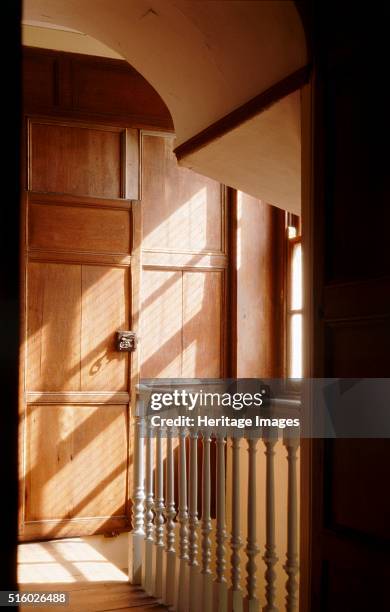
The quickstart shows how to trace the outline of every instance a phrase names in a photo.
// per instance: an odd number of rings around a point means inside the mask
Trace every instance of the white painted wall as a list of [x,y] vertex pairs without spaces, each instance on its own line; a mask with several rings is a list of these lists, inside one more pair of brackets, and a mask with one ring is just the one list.
[[118,59],[123,59],[122,56],[97,40],[83,33],[60,29],[60,27],[52,28],[26,24],[22,24],[22,44],[26,46],[36,47],[61,51]]

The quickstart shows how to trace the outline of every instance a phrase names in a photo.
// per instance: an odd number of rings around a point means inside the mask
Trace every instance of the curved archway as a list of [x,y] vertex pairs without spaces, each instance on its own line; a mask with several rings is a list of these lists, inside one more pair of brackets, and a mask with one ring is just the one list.
[[[178,156],[181,163],[197,171],[279,206],[297,212],[300,206],[300,97],[297,91],[306,73],[301,70],[308,63],[304,29],[294,1],[268,1],[197,2],[189,0],[139,0],[131,2],[117,0],[114,9],[111,0],[25,0],[24,18],[59,24],[87,33],[118,52],[150,82],[168,106],[175,126]],[[279,90],[277,85],[291,75],[299,75]],[[222,121],[221,130],[207,131]]]

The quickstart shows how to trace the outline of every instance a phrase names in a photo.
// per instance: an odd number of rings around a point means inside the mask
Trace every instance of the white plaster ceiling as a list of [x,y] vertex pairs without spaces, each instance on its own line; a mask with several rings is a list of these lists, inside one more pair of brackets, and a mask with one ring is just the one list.
[[[53,24],[82,32],[98,40],[125,58],[146,78],[162,97],[171,112],[179,145],[307,63],[307,53],[303,28],[293,1],[287,0],[224,0],[220,1],[172,0],[24,0],[24,19]],[[265,110],[263,119],[255,118],[236,128],[232,132],[181,160],[183,165],[192,165],[199,172],[231,185],[240,183],[244,191],[271,202],[270,195],[275,204],[296,211],[301,202],[297,188],[272,190],[272,184],[284,182],[289,177],[300,183],[300,155],[296,140],[299,130],[299,113],[289,112],[289,121],[275,118],[276,108],[273,113]],[[280,115],[285,107],[279,101]],[[284,153],[276,160],[278,151]]]

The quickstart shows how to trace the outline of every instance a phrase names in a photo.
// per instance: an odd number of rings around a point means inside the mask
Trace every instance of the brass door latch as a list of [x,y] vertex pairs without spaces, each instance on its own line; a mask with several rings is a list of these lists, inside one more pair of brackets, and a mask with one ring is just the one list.
[[120,330],[116,332],[116,350],[122,352],[131,352],[136,350],[137,342],[137,337],[135,332],[129,331]]

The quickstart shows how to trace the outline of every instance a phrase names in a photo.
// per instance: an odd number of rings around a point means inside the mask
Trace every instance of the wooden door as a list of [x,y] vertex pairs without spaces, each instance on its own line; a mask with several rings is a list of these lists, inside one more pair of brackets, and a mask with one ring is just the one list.
[[138,131],[32,118],[27,121],[26,138],[27,161],[24,200],[23,296],[21,398],[21,453],[20,538],[27,540],[119,531],[129,528],[128,466],[129,462],[129,404],[136,361],[130,353],[116,351],[116,330],[132,328],[132,277],[136,278],[135,264],[132,260],[133,236],[138,234],[134,221],[136,204],[131,202],[138,197]]
[[[389,377],[390,373],[390,266],[388,233],[390,221],[386,156],[387,141],[383,136],[388,119],[388,100],[376,87],[382,78],[386,44],[384,10],[368,11],[337,5],[337,12],[331,3],[320,3],[316,23],[321,54],[314,82],[315,102],[314,127],[314,195],[312,206],[314,283],[312,288],[314,321],[312,341],[314,376],[353,378]],[[325,612],[357,612],[371,610],[381,612],[389,609],[390,552],[389,439],[319,439],[304,444],[302,505],[306,510],[302,520],[303,534],[310,524],[311,541],[307,557],[302,559],[302,575],[307,579],[309,598],[303,609]],[[366,43],[361,45],[361,31],[366,32]],[[306,471],[311,464],[311,479],[306,479]],[[366,405],[367,413],[372,419],[371,406]],[[376,30],[383,23],[383,32]]]

